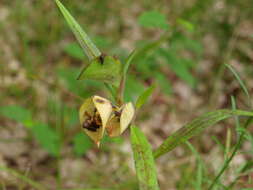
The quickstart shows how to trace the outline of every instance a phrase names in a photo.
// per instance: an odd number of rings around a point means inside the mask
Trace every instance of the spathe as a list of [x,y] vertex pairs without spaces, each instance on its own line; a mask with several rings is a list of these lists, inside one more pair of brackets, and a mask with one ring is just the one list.
[[80,108],[79,113],[79,117],[82,128],[87,135],[88,135],[99,147],[100,141],[103,137],[105,129],[107,122],[110,117],[112,110],[112,106],[110,101],[106,99],[99,96],[94,96],[85,100],[81,107]]

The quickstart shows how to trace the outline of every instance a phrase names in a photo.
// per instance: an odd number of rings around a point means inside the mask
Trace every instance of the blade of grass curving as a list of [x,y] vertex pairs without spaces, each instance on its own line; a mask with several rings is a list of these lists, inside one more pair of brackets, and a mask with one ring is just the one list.
[[171,135],[155,150],[153,154],[155,158],[157,158],[164,154],[169,152],[181,144],[184,143],[191,138],[197,135],[201,132],[206,128],[215,124],[218,122],[228,118],[236,115],[241,116],[253,116],[253,112],[244,111],[240,110],[230,110],[224,109],[222,110],[218,110],[204,114],[201,116],[195,119],[181,128]]
[[88,56],[89,60],[91,60],[101,55],[101,53],[94,43],[91,40],[84,30],[81,27],[78,23],[72,16],[69,12],[59,0],[55,0],[56,3],[63,15],[68,24],[75,36],[79,43],[83,49],[86,55]]
[[21,180],[25,182],[31,186],[35,189],[42,190],[47,190],[47,188],[46,188],[42,185],[32,180],[24,175],[23,175],[12,169],[8,168],[4,166],[0,166],[0,170],[2,170],[9,173],[10,174]]
[[[239,134],[240,134],[240,128],[239,117],[238,116],[234,116],[235,121],[236,125],[236,129],[238,133]],[[236,110],[236,101],[234,96],[231,96],[231,101],[232,109],[235,110]],[[239,135],[237,135],[238,139],[239,137]]]
[[129,67],[132,61],[137,54],[138,51],[137,50],[133,50],[129,56],[128,57],[125,64],[124,63],[123,70],[123,75],[126,75]]
[[[236,154],[242,143],[244,138],[244,136],[246,132],[245,130],[242,130],[238,131],[239,128],[241,128],[240,125],[239,121],[238,116],[235,116],[236,126],[237,132],[240,132],[239,139],[238,140],[230,156],[227,158],[226,159],[222,167],[209,187],[208,190],[212,190],[215,186],[221,177],[222,175],[229,166],[230,163]],[[235,100],[233,96],[231,96],[232,104],[232,109],[235,110],[236,110],[236,104]],[[243,127],[243,129],[246,129],[248,126],[248,121],[249,121],[253,118],[249,118],[248,120]],[[243,131],[241,132],[239,131]]]
[[194,186],[195,186],[195,190],[200,190],[202,189],[202,185],[204,177],[204,173],[203,175],[204,169],[204,163],[201,158],[201,157],[198,152],[190,142],[186,141],[186,143],[187,145],[194,155],[195,156],[197,168],[196,173],[197,173],[196,176],[196,181],[193,182]]
[[155,85],[153,85],[151,86],[144,91],[138,98],[136,104],[136,108],[138,109],[146,103],[148,99],[151,95],[155,88]]
[[141,131],[140,129],[134,126],[131,126],[131,141],[133,153],[134,155],[135,165],[137,176],[139,182],[139,186],[140,190],[159,190],[155,165],[154,160],[152,153],[151,147],[147,140],[145,136]]
[[[238,176],[228,185],[228,189],[233,189],[233,188],[241,177],[241,175],[239,174],[247,172],[248,170],[252,170],[253,166],[253,161],[249,161],[245,163],[244,166],[239,169],[238,172],[236,172]],[[248,172],[252,173],[251,171]]]
[[251,100],[250,95],[247,89],[245,84],[244,83],[241,79],[238,73],[231,65],[227,64],[224,65],[233,73],[233,74],[237,80],[241,87],[245,93],[247,97],[249,104],[250,108],[251,106]]

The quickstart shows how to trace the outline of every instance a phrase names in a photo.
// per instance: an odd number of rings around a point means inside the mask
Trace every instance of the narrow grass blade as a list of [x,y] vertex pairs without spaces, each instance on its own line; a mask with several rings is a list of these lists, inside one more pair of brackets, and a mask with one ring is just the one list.
[[248,91],[246,86],[242,80],[241,79],[238,73],[231,65],[227,64],[224,65],[233,73],[233,74],[239,83],[241,87],[246,95],[250,106],[251,106],[251,99]]
[[[226,158],[220,170],[209,187],[208,190],[212,190],[216,185],[218,181],[219,181],[223,174],[229,166],[231,162],[236,154],[240,147],[243,142],[244,137],[246,132],[246,130],[243,130],[240,134],[237,142],[233,148],[233,150],[229,157],[226,157]],[[237,115],[235,116],[236,126],[237,132],[239,133],[238,129],[241,128],[240,125],[240,123]],[[233,96],[231,96],[232,104],[232,109],[235,110],[236,110],[236,104],[235,100]],[[249,121],[252,119],[250,117],[246,122],[243,127],[243,129],[246,129],[248,126]]]
[[151,86],[142,93],[138,98],[136,104],[136,108],[138,109],[147,102],[148,99],[151,95],[155,88],[155,86],[153,85]]
[[187,141],[186,142],[186,143],[194,155],[196,160],[196,167],[197,165],[196,172],[196,180],[194,181],[193,182],[195,189],[196,190],[200,190],[202,189],[202,185],[204,177],[204,167],[205,169],[204,163],[201,158],[201,157],[197,151],[192,144]]
[[0,166],[0,172],[1,170],[6,172],[25,182],[35,189],[40,190],[48,190],[45,187],[38,183],[32,180],[26,176],[21,174],[14,170],[6,167],[4,166]]
[[167,138],[154,152],[154,157],[157,158],[164,154],[168,153],[179,145],[186,142],[188,140],[193,137],[197,135],[201,132],[206,128],[215,124],[218,122],[233,116],[239,115],[237,116],[247,116],[251,117],[253,116],[253,112],[244,111],[240,110],[228,110],[224,109],[222,110],[218,110],[204,114],[201,116],[195,119],[178,130]]
[[140,129],[134,126],[131,126],[131,140],[132,148],[134,156],[136,172],[137,172],[137,177],[139,182],[139,186],[140,190],[159,190],[155,165],[154,160],[152,153],[151,147],[143,133],[140,130]]
[[56,3],[63,15],[69,26],[77,39],[79,43],[83,49],[86,55],[88,56],[89,60],[91,60],[101,55],[101,53],[99,50],[91,40],[89,37],[77,22],[63,5],[59,0],[55,0]]

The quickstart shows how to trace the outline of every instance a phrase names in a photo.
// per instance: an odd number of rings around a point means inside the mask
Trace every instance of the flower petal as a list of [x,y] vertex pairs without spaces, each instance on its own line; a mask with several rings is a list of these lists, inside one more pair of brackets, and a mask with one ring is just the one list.
[[112,107],[111,102],[106,99],[99,96],[94,96],[93,99],[94,104],[98,111],[100,115],[102,122],[103,128],[105,128],[107,122],[112,112]]
[[[89,137],[99,146],[100,142],[100,141],[103,137],[104,133],[105,125],[111,113],[111,105],[109,101],[101,97],[97,96],[93,96],[93,97],[86,99],[82,105],[79,111],[79,116],[82,128]],[[101,104],[101,102],[105,102]]]
[[126,103],[128,104],[124,104],[121,108],[118,108],[116,107],[113,114],[107,124],[106,128],[109,136],[111,137],[115,137],[121,135],[129,125],[131,122],[133,118],[135,110],[134,111],[134,107],[132,103]]
[[120,134],[122,134],[129,125],[131,122],[134,116],[135,112],[135,110],[133,105],[130,101],[129,103],[126,103],[123,108],[120,119]]
[[107,127],[106,127],[108,135],[111,137],[115,137],[120,135],[120,117],[115,115],[113,115],[110,119],[107,124]]

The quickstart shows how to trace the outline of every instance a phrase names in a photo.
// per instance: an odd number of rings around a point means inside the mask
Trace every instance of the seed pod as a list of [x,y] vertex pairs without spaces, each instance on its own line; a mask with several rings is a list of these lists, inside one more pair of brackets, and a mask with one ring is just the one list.
[[110,116],[112,111],[112,107],[111,103],[107,99],[97,96],[93,96],[93,97],[86,99],[80,108],[79,113],[79,117],[81,125],[82,128],[89,137],[99,146],[101,140],[104,134],[105,127]]
[[112,114],[106,126],[106,129],[110,137],[115,137],[121,135],[126,129],[130,124],[134,116],[135,110],[133,105],[131,102],[124,104],[121,108],[117,108],[117,106],[112,112]]

